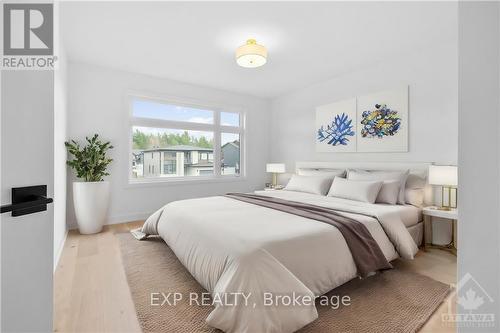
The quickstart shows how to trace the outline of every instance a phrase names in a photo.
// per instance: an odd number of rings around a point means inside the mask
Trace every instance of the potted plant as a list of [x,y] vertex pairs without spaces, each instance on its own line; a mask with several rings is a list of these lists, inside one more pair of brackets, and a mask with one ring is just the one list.
[[106,168],[113,161],[106,156],[107,151],[114,147],[108,142],[102,142],[99,138],[97,133],[92,138],[86,137],[86,145],[82,148],[79,143],[74,140],[65,143],[67,150],[74,158],[67,161],[67,165],[74,169],[78,178],[82,180],[73,183],[73,195],[75,212],[79,230],[81,234],[90,234],[97,233],[101,231],[107,216],[109,202],[110,188],[109,181],[104,181],[103,177],[109,175]]

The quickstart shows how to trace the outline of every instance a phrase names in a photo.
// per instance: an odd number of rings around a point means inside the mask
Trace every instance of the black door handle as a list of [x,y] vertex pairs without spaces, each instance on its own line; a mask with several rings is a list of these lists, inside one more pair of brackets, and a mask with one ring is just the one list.
[[15,204],[3,205],[2,204],[0,213],[4,213],[12,211],[12,212],[42,205],[45,205],[53,202],[53,198],[47,198],[42,196],[38,196],[32,200]]
[[26,187],[12,188],[12,204],[4,205],[0,206],[0,213],[12,212],[12,216],[20,216],[37,212],[46,211],[48,204],[53,202],[53,198],[46,198],[47,186],[45,185],[38,185],[36,186],[30,186]]

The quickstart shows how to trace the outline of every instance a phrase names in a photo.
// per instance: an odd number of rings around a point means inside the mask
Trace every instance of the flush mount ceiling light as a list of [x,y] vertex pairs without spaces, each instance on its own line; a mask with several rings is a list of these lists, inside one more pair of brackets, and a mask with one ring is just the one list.
[[256,39],[248,39],[245,45],[238,47],[236,51],[236,60],[237,64],[243,67],[248,68],[254,68],[262,66],[267,62],[267,51],[265,47],[261,45],[257,44]]

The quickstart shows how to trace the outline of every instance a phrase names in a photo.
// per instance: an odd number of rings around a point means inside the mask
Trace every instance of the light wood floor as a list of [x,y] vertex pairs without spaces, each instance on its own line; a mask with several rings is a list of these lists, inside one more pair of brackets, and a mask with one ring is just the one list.
[[[75,229],[69,232],[54,278],[54,330],[58,332],[141,332],[122,266],[119,246],[114,234],[135,228],[143,224],[139,221],[129,223],[106,226],[101,233],[94,235],[80,235]],[[396,261],[397,268],[418,272],[448,284],[456,283],[456,257],[444,251],[432,249],[427,252],[420,252],[414,261]],[[454,327],[446,327],[441,320],[441,314],[448,311],[448,302],[444,302],[422,329],[421,332],[455,332]],[[448,298],[454,304],[454,294]]]

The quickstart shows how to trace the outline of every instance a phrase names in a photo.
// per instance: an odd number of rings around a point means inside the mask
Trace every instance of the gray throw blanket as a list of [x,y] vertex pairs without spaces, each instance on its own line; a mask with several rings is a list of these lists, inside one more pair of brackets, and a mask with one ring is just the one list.
[[227,193],[225,197],[277,210],[326,223],[336,227],[343,235],[350,250],[360,276],[365,278],[370,273],[380,270],[393,268],[372,236],[367,228],[360,222],[342,215],[333,209],[324,207],[259,195],[239,193]]

